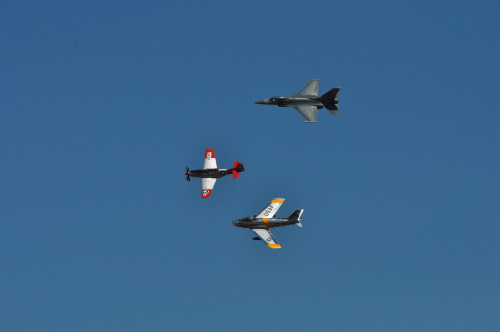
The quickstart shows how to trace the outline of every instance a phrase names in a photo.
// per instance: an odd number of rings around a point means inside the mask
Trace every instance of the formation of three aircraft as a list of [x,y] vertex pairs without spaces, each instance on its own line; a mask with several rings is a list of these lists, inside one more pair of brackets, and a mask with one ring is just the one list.
[[[312,80],[309,84],[297,94],[289,97],[273,97],[254,102],[258,104],[275,105],[282,107],[293,107],[308,120],[303,122],[317,122],[317,110],[324,107],[333,115],[338,114],[338,97],[340,88],[335,88],[330,90],[321,96],[318,96],[318,80]],[[285,199],[281,198],[276,198],[271,201],[267,207],[258,214],[252,217],[245,217],[232,222],[234,226],[249,229],[257,235],[253,240],[263,240],[269,248],[276,249],[281,248],[271,233],[270,228],[294,225],[301,227],[300,218],[304,210],[303,209],[297,210],[291,214],[288,218],[274,218],[275,214],[281,206]],[[235,179],[239,177],[239,173],[245,171],[243,164],[238,161],[234,162],[233,168],[229,169],[221,169],[217,168],[216,158],[214,149],[205,149],[204,166],[202,170],[190,170],[186,166],[186,180],[190,181],[191,176],[201,178],[202,183],[201,198],[209,198],[217,179],[227,175],[232,174]]]

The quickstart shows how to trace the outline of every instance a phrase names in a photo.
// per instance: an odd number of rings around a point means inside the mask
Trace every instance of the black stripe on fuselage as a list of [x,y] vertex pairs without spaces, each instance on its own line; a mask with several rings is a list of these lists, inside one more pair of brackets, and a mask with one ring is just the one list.
[[233,173],[230,170],[226,169],[204,169],[202,170],[195,170],[189,171],[189,175],[192,177],[205,178],[220,178]]

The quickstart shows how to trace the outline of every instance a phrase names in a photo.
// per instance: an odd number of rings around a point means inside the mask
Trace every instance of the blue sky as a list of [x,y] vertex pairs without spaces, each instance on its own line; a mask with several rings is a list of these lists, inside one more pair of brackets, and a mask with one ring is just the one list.
[[[206,2],[122,1],[3,1],[0,5],[0,155],[0,331],[306,331],[497,331],[500,327],[499,160],[499,4],[495,1],[434,1],[309,1]],[[319,110],[318,124],[305,124],[295,110],[253,104],[254,100],[299,92],[307,79],[320,79],[320,93],[341,86],[340,116]],[[231,220],[257,213],[274,197],[287,198],[277,216],[285,216],[302,207],[304,228],[284,227],[273,232],[284,248],[274,251],[251,239],[253,233],[232,226]],[[205,148],[215,148],[220,167],[230,167],[235,159],[243,162],[247,170],[237,181],[229,177],[219,180],[210,199],[200,199],[200,181],[185,182],[184,167],[202,168]]]

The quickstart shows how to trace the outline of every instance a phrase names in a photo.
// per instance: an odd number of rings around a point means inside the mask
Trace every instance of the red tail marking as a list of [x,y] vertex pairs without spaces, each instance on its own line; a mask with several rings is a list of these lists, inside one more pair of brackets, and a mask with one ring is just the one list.
[[240,172],[236,171],[237,166],[241,163],[239,161],[235,161],[232,170],[231,168],[232,172],[233,178],[236,179],[239,177],[239,173]]

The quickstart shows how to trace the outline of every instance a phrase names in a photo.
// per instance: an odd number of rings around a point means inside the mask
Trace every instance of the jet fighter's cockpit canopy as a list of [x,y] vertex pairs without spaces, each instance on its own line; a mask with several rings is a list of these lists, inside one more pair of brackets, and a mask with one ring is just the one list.
[[269,101],[272,102],[278,102],[286,98],[284,97],[277,96],[269,98]]
[[243,218],[242,218],[238,221],[245,222],[251,222],[253,219],[250,217],[245,217]]

